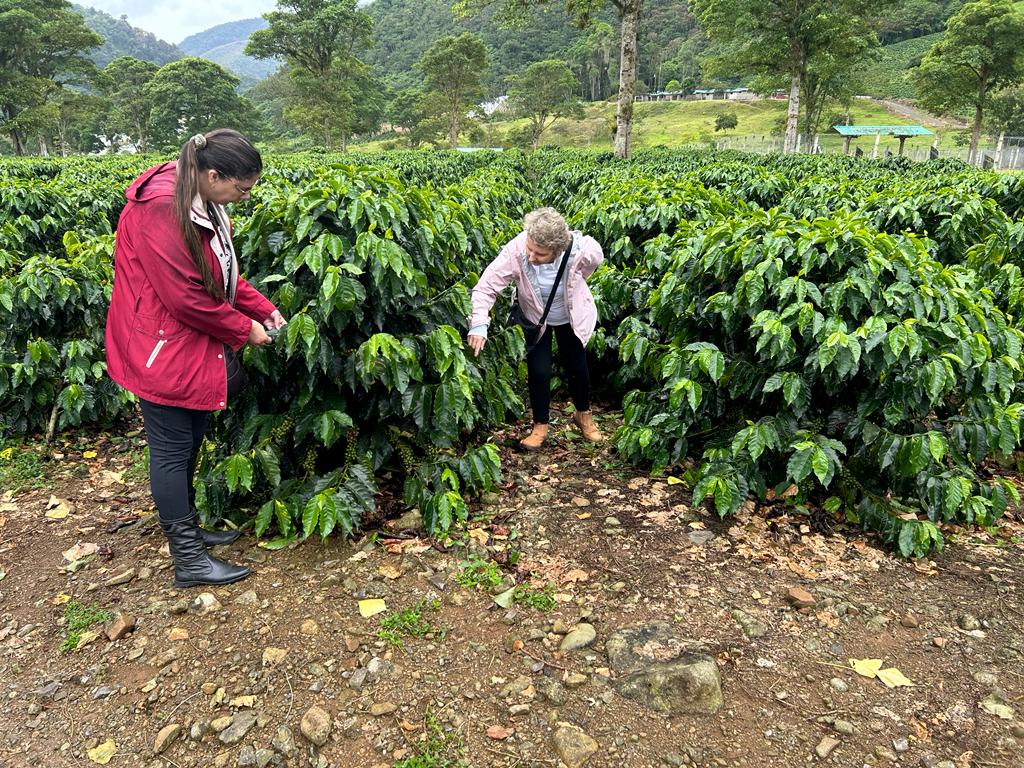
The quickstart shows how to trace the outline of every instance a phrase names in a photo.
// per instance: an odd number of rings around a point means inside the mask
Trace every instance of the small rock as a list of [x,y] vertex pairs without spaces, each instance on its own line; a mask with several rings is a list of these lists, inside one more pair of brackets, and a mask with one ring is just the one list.
[[906,628],[918,628],[920,625],[920,621],[918,617],[909,611],[900,619],[900,625]]
[[257,714],[250,711],[244,711],[236,714],[233,719],[229,727],[220,732],[219,739],[223,744],[234,744],[242,740],[251,728],[256,724],[257,718]]
[[577,507],[581,508],[590,506],[591,502],[586,498],[579,496],[575,496],[572,500],[572,504]]
[[613,516],[607,516],[604,521],[605,526],[610,527],[608,528],[619,527],[621,523],[619,519]]
[[981,628],[981,624],[978,618],[970,614],[964,614],[958,618],[958,626],[965,631],[973,631]]
[[136,626],[136,618],[132,616],[118,613],[104,631],[109,641],[113,642],[120,639],[133,632]]
[[997,676],[988,672],[981,671],[973,673],[972,678],[980,685],[989,688],[994,688],[998,686],[998,680]]
[[397,710],[397,705],[393,703],[376,703],[371,706],[369,711],[372,716],[377,717],[393,713]]
[[848,683],[844,680],[840,678],[832,678],[830,681],[830,685],[832,689],[838,692],[843,693],[848,691]]
[[833,737],[824,736],[815,748],[815,751],[819,758],[823,759],[829,756],[834,749],[842,743]]
[[715,538],[715,534],[711,531],[705,530],[692,530],[687,532],[687,537],[691,543],[696,546],[703,546]]
[[1011,732],[1015,737],[1020,738],[1024,738],[1024,725],[1020,724],[1014,724],[1011,728]]
[[203,615],[220,609],[221,605],[217,599],[212,593],[204,592],[196,596],[191,602],[188,607],[189,612],[199,615]]
[[280,726],[277,731],[276,735],[272,742],[272,747],[285,756],[289,757],[295,753],[297,749],[293,733],[287,726]]
[[584,674],[572,672],[566,675],[564,679],[564,684],[570,688],[576,688],[586,684],[589,678]]
[[893,746],[896,752],[900,753],[905,752],[909,750],[909,741],[906,737],[901,737],[893,740]]
[[843,735],[853,735],[855,731],[854,725],[851,722],[843,720],[836,720],[833,724],[834,729],[839,733]]
[[183,727],[175,722],[162,728],[158,733],[154,741],[153,750],[155,754],[161,754],[180,736]]
[[546,680],[536,684],[537,692],[545,699],[555,706],[562,706],[567,700],[567,692],[565,686],[554,680]]
[[309,708],[303,716],[300,723],[300,731],[307,739],[318,746],[323,746],[329,738],[332,722],[331,716],[317,705]]
[[579,727],[567,722],[559,722],[553,736],[555,749],[564,764],[569,768],[581,768],[598,749],[598,743]]
[[137,573],[133,567],[123,572],[119,573],[103,582],[103,586],[111,587],[112,586],[118,586],[126,584],[133,580]]
[[314,636],[319,634],[319,627],[317,623],[310,619],[303,621],[300,628],[300,632],[305,635]]
[[764,636],[768,631],[768,627],[763,623],[744,611],[737,609],[735,609],[730,612],[734,619],[740,626],[745,636],[749,639],[755,639]]
[[235,605],[242,606],[256,606],[260,603],[256,592],[252,590],[247,591],[242,593],[231,602]]
[[580,623],[563,638],[559,646],[560,650],[565,651],[575,650],[589,646],[596,638],[596,631],[594,627],[587,623]]
[[240,768],[251,768],[256,765],[256,757],[255,750],[251,745],[247,744],[241,748],[236,765]]
[[255,754],[256,762],[256,768],[264,768],[273,761],[276,756],[273,750],[262,748],[256,750]]
[[234,718],[230,715],[226,715],[215,719],[210,722],[210,729],[218,733],[222,732],[232,724]]
[[793,587],[788,590],[786,598],[789,603],[798,609],[812,607],[816,605],[816,601],[813,595],[808,591],[800,587]]

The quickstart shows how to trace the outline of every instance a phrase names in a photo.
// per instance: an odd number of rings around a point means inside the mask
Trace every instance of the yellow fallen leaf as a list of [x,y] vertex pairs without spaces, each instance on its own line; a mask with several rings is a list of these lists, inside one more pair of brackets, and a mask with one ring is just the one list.
[[883,663],[881,659],[849,659],[849,662],[854,671],[859,675],[870,678],[875,678]]
[[481,528],[477,528],[469,531],[468,536],[478,542],[482,546],[486,546],[489,539],[489,533],[485,530]]
[[875,676],[880,680],[888,687],[892,688],[904,686],[914,686],[914,683],[907,678],[896,668],[879,669]]
[[590,518],[592,517],[592,513],[588,512],[586,513],[580,513],[576,515],[577,519],[581,520],[585,520]]
[[55,508],[48,510],[45,514],[46,518],[51,519],[58,520],[66,518],[71,510],[65,502],[60,502]]
[[251,708],[255,706],[256,700],[256,695],[244,695],[232,698],[229,703],[229,706],[240,708],[244,707]]
[[61,605],[65,604],[71,600],[71,596],[65,593],[61,593],[54,597],[50,602],[54,605]]
[[386,602],[382,599],[367,599],[358,601],[358,608],[361,616],[365,618],[373,616],[386,610]]
[[109,762],[116,752],[116,743],[112,740],[107,740],[96,747],[87,751],[88,758],[96,764],[105,765]]
[[93,450],[85,450],[82,455],[84,459],[91,459],[97,457],[97,452]]
[[100,636],[100,633],[96,631],[89,631],[81,634],[74,650],[79,650],[93,642]]

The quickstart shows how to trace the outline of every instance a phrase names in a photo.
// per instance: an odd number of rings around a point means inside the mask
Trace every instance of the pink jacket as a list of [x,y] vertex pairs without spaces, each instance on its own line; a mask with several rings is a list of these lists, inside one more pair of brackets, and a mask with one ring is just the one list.
[[[498,255],[485,270],[472,292],[472,314],[469,319],[470,333],[485,336],[491,310],[498,294],[510,284],[516,283],[518,302],[526,319],[536,324],[543,314],[544,306],[539,296],[539,289],[529,264],[525,245],[527,236],[525,230],[503,247]],[[584,345],[588,343],[596,326],[597,314],[595,302],[586,280],[603,260],[602,248],[593,238],[576,231],[573,235],[573,244],[562,280],[557,289],[565,291],[566,303],[573,331]]]
[[[176,167],[173,161],[147,170],[126,190],[128,201],[118,223],[115,245],[115,278],[106,326],[106,357],[110,378],[145,400],[160,404],[205,411],[219,410],[227,405],[224,344],[238,351],[247,341],[253,319],[262,323],[276,307],[241,277],[233,285],[235,304],[215,300],[207,294],[178,228],[173,197]],[[204,210],[193,209],[192,220],[199,226],[207,259],[216,280],[224,279],[216,251],[222,247]]]

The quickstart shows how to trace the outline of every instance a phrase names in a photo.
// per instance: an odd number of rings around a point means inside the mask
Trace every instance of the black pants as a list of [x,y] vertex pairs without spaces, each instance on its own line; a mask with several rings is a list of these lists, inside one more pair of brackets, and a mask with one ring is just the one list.
[[208,412],[163,405],[141,400],[141,404],[150,457],[150,476],[152,496],[157,507],[160,522],[165,524],[184,520],[192,517],[195,501],[195,492],[193,480],[199,450],[207,430],[209,416]]
[[571,397],[578,412],[590,410],[590,392],[589,375],[585,348],[569,324],[549,327],[535,347],[527,354],[528,386],[534,422],[546,424],[550,419],[550,384],[552,369],[552,329],[557,337],[560,361],[565,372]]

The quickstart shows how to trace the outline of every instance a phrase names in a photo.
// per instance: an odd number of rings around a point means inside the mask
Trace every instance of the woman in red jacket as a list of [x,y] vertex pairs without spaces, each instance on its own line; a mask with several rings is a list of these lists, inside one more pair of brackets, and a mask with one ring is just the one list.
[[179,587],[228,584],[248,576],[251,570],[210,556],[206,548],[236,540],[239,533],[205,531],[198,526],[193,479],[198,453],[206,432],[210,412],[224,408],[229,400],[229,379],[235,383],[235,354],[246,344],[261,345],[272,343],[266,328],[279,328],[286,323],[277,308],[240,276],[224,204],[245,199],[263,171],[260,154],[246,137],[233,130],[221,129],[192,137],[182,148],[177,163],[168,162],[147,170],[126,190],[128,202],[119,219],[116,238],[114,287],[106,324],[107,371],[113,380],[140,398],[149,449],[151,490],[175,565],[175,584]]

